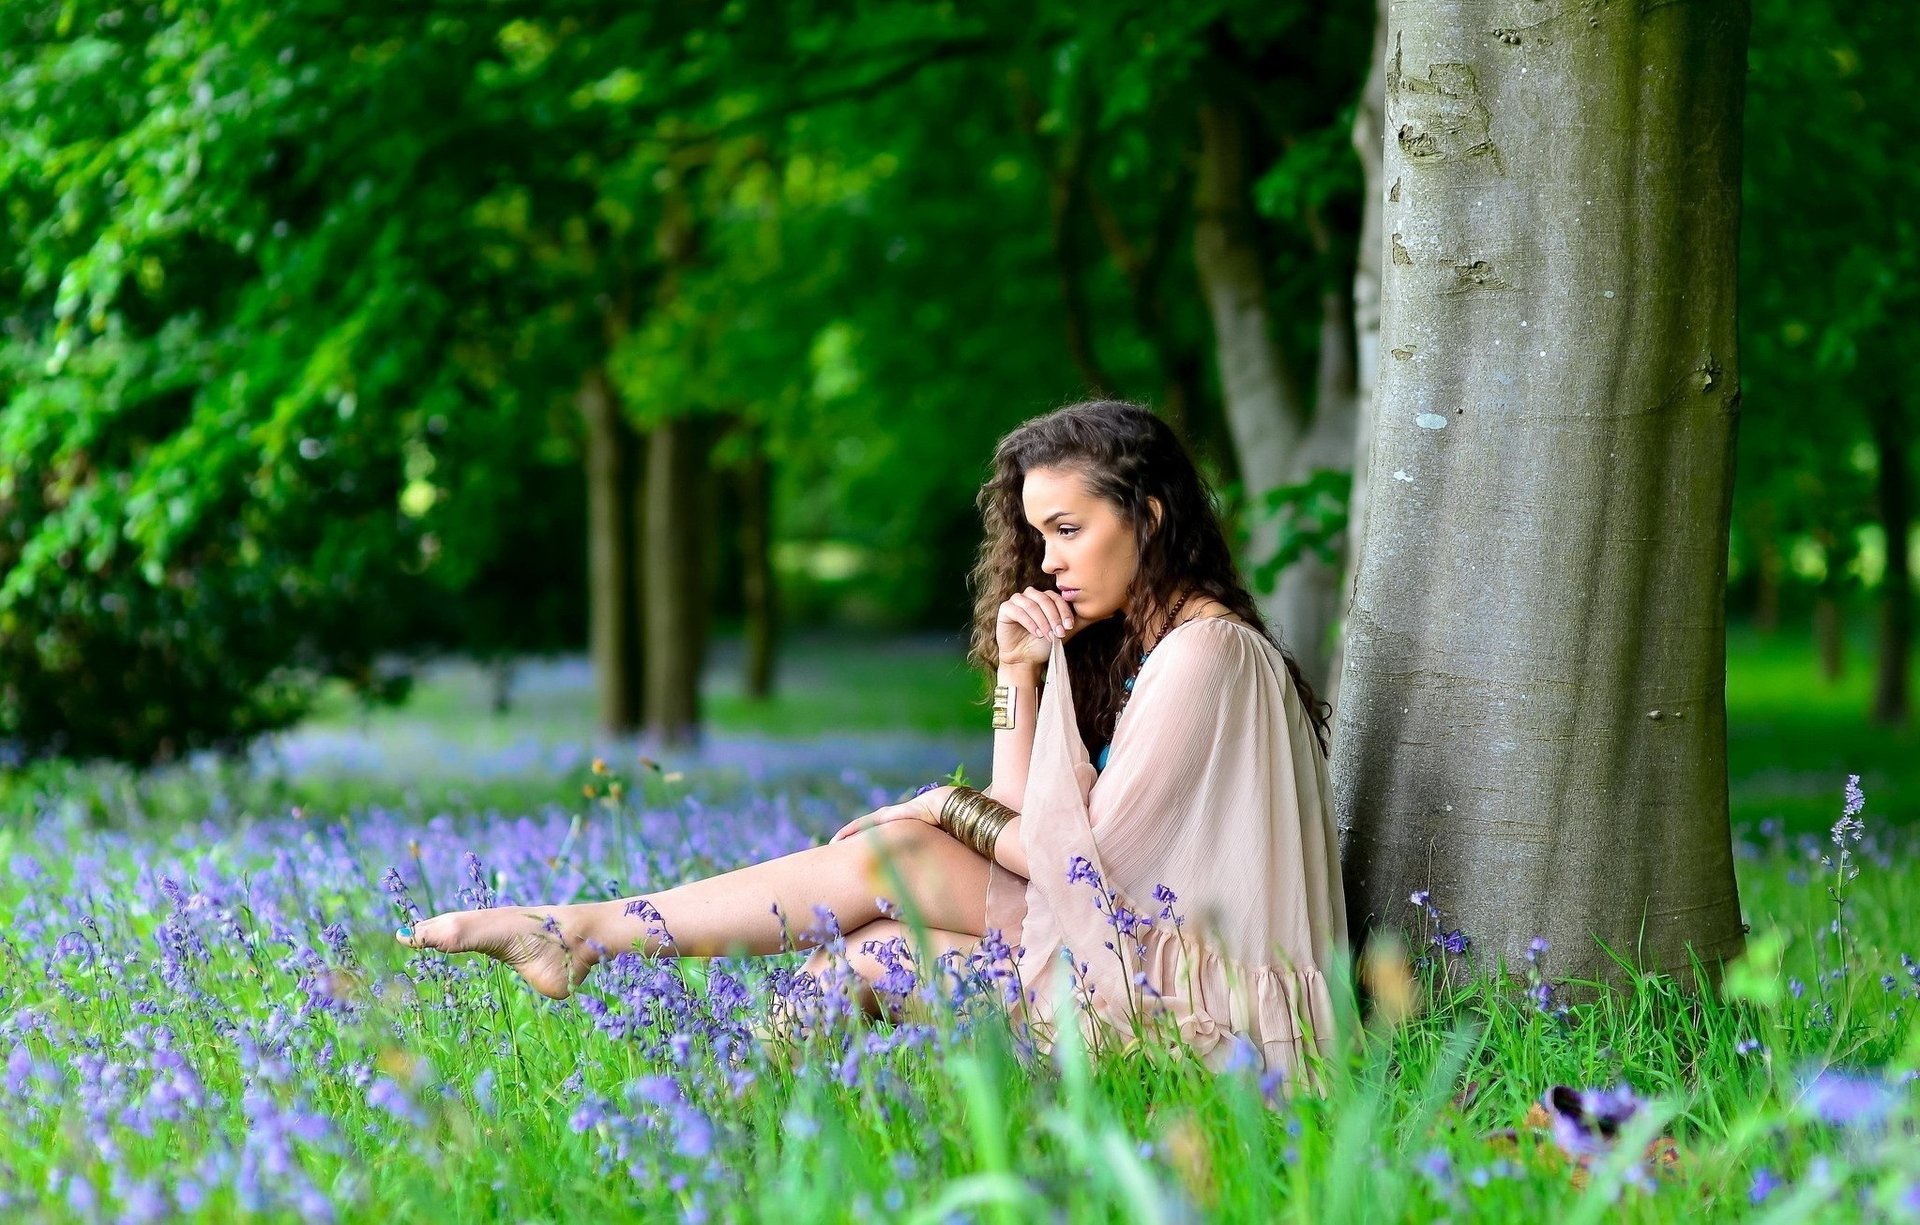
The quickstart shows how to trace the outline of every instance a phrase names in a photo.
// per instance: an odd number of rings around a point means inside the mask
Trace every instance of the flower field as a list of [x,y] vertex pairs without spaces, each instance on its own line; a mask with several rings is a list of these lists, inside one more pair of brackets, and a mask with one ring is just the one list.
[[653,1220],[1469,1220],[1920,1219],[1920,1142],[1916,1144],[1920,922],[1902,904],[1920,885],[1912,838],[1875,836],[1871,813],[1845,814],[1832,837],[1758,833],[1741,848],[1742,892],[1754,930],[1749,959],[1704,999],[1654,979],[1585,999],[1552,980],[1553,950],[1535,947],[1521,972],[1500,981],[1472,966],[1471,932],[1452,931],[1440,896],[1409,903],[1408,924],[1435,933],[1423,955],[1368,963],[1375,1006],[1345,1015],[1325,1098],[1296,1093],[1248,1065],[1217,1075],[1176,1059],[1147,1060],[1067,1042],[1040,1056],[1004,1018],[1005,955],[916,981],[903,965],[884,985],[903,997],[899,1023],[858,1019],[838,983],[799,974],[799,957],[679,963],[622,956],[565,1003],[542,999],[492,961],[412,955],[388,934],[409,912],[622,895],[800,848],[926,769],[898,759],[901,777],[793,763],[704,801],[702,780],[648,772],[616,801],[583,769],[566,799],[520,810],[490,804],[484,786],[447,805],[268,811],[260,792],[216,774],[180,782],[167,799],[77,774],[42,790],[0,834],[8,923],[0,969],[1,1210],[10,1220],[573,1220],[604,1214]]

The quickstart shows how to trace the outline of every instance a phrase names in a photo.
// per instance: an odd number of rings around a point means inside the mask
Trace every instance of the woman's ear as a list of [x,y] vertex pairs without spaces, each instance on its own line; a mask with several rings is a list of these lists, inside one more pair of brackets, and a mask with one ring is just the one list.
[[1148,496],[1147,503],[1150,515],[1149,536],[1158,531],[1162,520],[1163,509],[1161,501],[1157,497]]

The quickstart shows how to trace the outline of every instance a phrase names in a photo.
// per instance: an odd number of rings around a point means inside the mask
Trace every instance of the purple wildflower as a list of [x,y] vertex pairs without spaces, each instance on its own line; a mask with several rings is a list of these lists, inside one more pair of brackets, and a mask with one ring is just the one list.
[[1766,1201],[1783,1184],[1768,1168],[1763,1167],[1754,1171],[1749,1190],[1749,1199],[1751,1204],[1758,1205]]
[[1804,1091],[1801,1102],[1810,1114],[1826,1124],[1847,1128],[1876,1126],[1894,1106],[1894,1094],[1885,1082],[1830,1069],[1821,1072]]
[[1591,1157],[1608,1151],[1617,1139],[1619,1132],[1644,1104],[1629,1085],[1621,1084],[1605,1090],[1577,1090],[1565,1085],[1551,1087],[1542,1099],[1551,1120],[1553,1138],[1564,1151],[1575,1157]]

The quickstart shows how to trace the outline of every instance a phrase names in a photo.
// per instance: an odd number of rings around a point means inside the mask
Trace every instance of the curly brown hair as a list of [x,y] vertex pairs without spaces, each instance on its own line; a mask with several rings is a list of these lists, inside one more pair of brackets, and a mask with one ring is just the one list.
[[[1328,754],[1329,706],[1320,701],[1296,661],[1270,631],[1238,573],[1219,516],[1217,499],[1171,428],[1146,408],[1123,401],[1095,400],[1070,405],[1025,422],[1002,439],[994,453],[992,474],[976,496],[986,533],[969,583],[976,594],[969,660],[991,673],[998,667],[996,620],[1001,603],[1030,586],[1051,590],[1054,581],[1042,569],[1044,546],[1041,534],[1025,520],[1022,496],[1025,474],[1036,467],[1069,470],[1080,473],[1091,493],[1112,503],[1134,530],[1140,559],[1125,607],[1167,609],[1181,590],[1213,598],[1263,635],[1281,656],[1312,722],[1322,754]],[[1065,645],[1082,741],[1092,748],[1109,743],[1118,717],[1125,681],[1145,648],[1146,628],[1122,614],[1089,625]],[[1158,499],[1164,511],[1156,531],[1148,499]]]

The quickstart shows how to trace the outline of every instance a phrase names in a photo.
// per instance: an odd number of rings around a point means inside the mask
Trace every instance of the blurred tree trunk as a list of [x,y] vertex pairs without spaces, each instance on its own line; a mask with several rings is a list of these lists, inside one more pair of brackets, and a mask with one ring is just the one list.
[[1373,483],[1352,606],[1333,774],[1353,927],[1424,925],[1408,896],[1428,889],[1446,927],[1464,930],[1483,964],[1519,965],[1533,936],[1548,937],[1554,976],[1619,978],[1600,941],[1629,962],[1676,971],[1736,954],[1743,943],[1726,802],[1724,595],[1738,393],[1735,297],[1747,11],[1742,0],[1541,11],[1516,30],[1509,0],[1402,0],[1391,7],[1385,87],[1383,314],[1372,470],[1394,477]]
[[772,563],[772,484],[770,467],[765,448],[765,426],[748,425],[747,454],[738,476],[741,508],[740,544],[745,633],[745,691],[750,698],[765,699],[773,693],[778,620],[777,593]]
[[576,398],[586,426],[589,611],[588,633],[598,722],[603,731],[617,735],[635,732],[640,724],[644,666],[640,639],[636,523],[638,509],[639,443],[603,365],[593,367],[585,376]]
[[[1275,554],[1281,541],[1280,521],[1264,509],[1264,493],[1306,478],[1312,457],[1329,449],[1310,437],[1312,428],[1299,379],[1276,340],[1263,255],[1255,238],[1252,210],[1247,115],[1234,103],[1213,99],[1200,106],[1201,149],[1195,201],[1194,244],[1195,263],[1213,325],[1224,405],[1246,496],[1251,537],[1250,553],[1256,564]],[[1327,686],[1329,656],[1324,631],[1330,623],[1338,576],[1328,579],[1325,563],[1309,556],[1282,570],[1273,592],[1259,599],[1262,612],[1317,689]],[[1351,446],[1351,421],[1328,414],[1321,419],[1325,427],[1343,426],[1341,444]]]
[[1812,625],[1821,677],[1830,684],[1839,682],[1843,678],[1845,669],[1844,634],[1844,618],[1839,599],[1824,583],[1816,594],[1812,611]]
[[705,522],[701,476],[708,458],[702,421],[681,416],[660,422],[647,435],[641,565],[643,590],[647,593],[642,622],[647,661],[642,714],[645,730],[665,746],[686,747],[699,743],[701,712],[699,686],[706,645]]
[[1785,566],[1784,559],[1776,539],[1769,533],[1760,537],[1757,548],[1754,623],[1756,630],[1765,635],[1771,635],[1778,631],[1780,620],[1780,606]]
[[1909,674],[1912,634],[1912,581],[1909,562],[1909,538],[1912,514],[1912,490],[1903,407],[1897,390],[1880,392],[1870,407],[1872,433],[1878,454],[1877,507],[1886,542],[1886,564],[1880,591],[1879,629],[1873,720],[1883,725],[1904,725],[1909,714]]
[[[1351,138],[1363,171],[1363,202],[1353,290],[1353,340],[1355,357],[1354,430],[1345,580],[1336,606],[1343,619],[1350,606],[1364,539],[1374,425],[1374,393],[1380,361],[1380,283],[1384,241],[1381,222],[1386,186],[1382,183],[1387,0],[1378,0],[1371,66],[1356,108]],[[1339,718],[1339,688],[1345,653],[1345,629],[1337,640],[1329,668],[1329,684],[1323,693]]]

